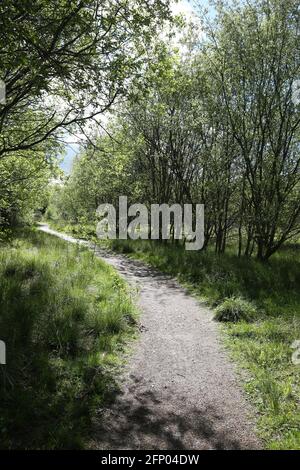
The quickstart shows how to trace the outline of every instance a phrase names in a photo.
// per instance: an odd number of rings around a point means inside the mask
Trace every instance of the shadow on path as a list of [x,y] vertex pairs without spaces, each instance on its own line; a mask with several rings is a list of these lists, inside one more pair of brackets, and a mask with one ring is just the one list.
[[[191,438],[197,449],[241,449],[241,445],[238,439],[229,435],[221,414],[212,406],[202,410],[190,404],[185,403],[185,397],[182,397],[180,404],[181,412],[175,411],[167,404],[173,401],[169,393],[165,393],[164,397],[152,390],[140,390],[141,380],[131,375],[130,379],[132,384],[124,394],[120,394],[116,399],[114,407],[99,414],[95,422],[93,440],[97,447],[103,449],[166,449],[171,450],[190,449]],[[160,407],[164,400],[164,408]]]

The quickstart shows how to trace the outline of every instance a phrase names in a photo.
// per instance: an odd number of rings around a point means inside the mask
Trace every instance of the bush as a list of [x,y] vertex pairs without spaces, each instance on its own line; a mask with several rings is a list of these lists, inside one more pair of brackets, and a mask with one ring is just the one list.
[[216,308],[215,313],[215,320],[222,322],[237,322],[243,320],[248,322],[254,319],[257,312],[255,307],[251,303],[246,300],[239,297],[231,297],[226,299]]

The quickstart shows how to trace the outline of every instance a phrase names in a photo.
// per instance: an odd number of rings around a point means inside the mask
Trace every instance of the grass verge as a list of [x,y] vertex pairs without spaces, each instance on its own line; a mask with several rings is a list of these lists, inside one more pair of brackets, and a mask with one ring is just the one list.
[[128,341],[135,333],[136,313],[125,284],[111,267],[95,257],[85,248],[71,245],[54,237],[34,231],[28,231],[18,235],[10,245],[0,247],[0,340],[5,341],[7,350],[6,365],[0,365],[0,448],[53,449],[82,448],[88,435],[91,418],[95,409],[100,407],[112,397],[116,387],[115,377],[119,370]]

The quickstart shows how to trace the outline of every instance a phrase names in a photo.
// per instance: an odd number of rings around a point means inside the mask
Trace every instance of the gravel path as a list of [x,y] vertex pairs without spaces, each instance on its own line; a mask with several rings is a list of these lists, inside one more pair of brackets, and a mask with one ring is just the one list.
[[[218,326],[212,319],[212,312],[200,304],[171,278],[162,274],[140,262],[129,259],[121,255],[109,253],[99,250],[98,255],[115,268],[130,283],[138,286],[141,311],[141,333],[122,378],[121,387],[122,391],[111,408],[101,412],[101,418],[95,425],[93,441],[90,447],[101,449],[145,449],[149,450],[178,449],[252,449],[260,448],[261,444],[255,434],[255,427],[252,410],[247,402],[238,384],[234,367],[222,345],[219,337]],[[40,230],[72,242],[79,242],[74,238],[52,230],[46,225],[41,225]]]

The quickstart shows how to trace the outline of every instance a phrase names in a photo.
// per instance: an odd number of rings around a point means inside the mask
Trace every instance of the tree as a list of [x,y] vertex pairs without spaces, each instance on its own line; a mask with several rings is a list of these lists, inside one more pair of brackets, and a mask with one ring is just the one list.
[[24,171],[25,158],[27,169],[34,168],[35,177],[39,180],[38,166],[50,169],[56,156],[53,151],[64,138],[66,133],[76,131],[85,132],[85,123],[107,111],[119,97],[124,95],[130,81],[137,78],[146,61],[151,57],[151,46],[152,36],[160,24],[169,18],[169,0],[150,1],[138,0],[57,0],[17,1],[3,0],[0,4],[0,78],[6,84],[6,101],[0,103],[0,138],[1,184],[0,193],[2,220],[5,214],[5,224],[12,220],[8,213],[12,214],[12,207],[20,207],[14,178],[7,177],[7,168],[15,167],[14,173],[20,173],[20,177],[29,188],[32,183],[31,171]]
[[[147,54],[151,55],[150,45],[152,36],[158,25],[169,16],[168,1],[120,0],[62,0],[49,2],[45,0],[12,2],[8,0],[3,0],[0,5],[0,77],[6,84],[6,104],[0,106],[0,158],[17,151],[27,151],[45,140],[61,134],[72,125],[77,124],[82,127],[87,120],[105,112],[125,90],[128,79],[136,74],[143,65]],[[14,134],[13,129],[18,129],[30,120],[30,127]],[[29,119],[28,110],[32,113]]]
[[[127,99],[117,111],[117,126],[112,130],[109,156],[122,155],[125,146],[127,158],[126,182],[133,180],[139,183],[132,186],[139,201],[149,205],[153,203],[205,203],[205,244],[214,241],[216,253],[224,253],[230,236],[238,240],[238,254],[249,256],[255,253],[260,260],[266,261],[289,239],[300,233],[300,167],[299,144],[300,122],[299,108],[293,99],[294,82],[299,76],[299,15],[295,0],[252,0],[241,6],[229,7],[219,1],[213,27],[206,25],[206,34],[199,39],[190,34],[185,43],[190,54],[180,54],[166,43],[157,42],[155,46],[156,56],[143,70],[138,84],[144,84],[143,90],[133,82]],[[110,172],[105,181],[110,182],[117,195],[121,187],[116,184],[116,174]]]
[[129,151],[126,147],[126,142],[123,135],[116,129],[110,131],[115,135],[113,140],[107,135],[102,135],[102,138],[95,139],[95,145],[87,145],[76,158],[74,162],[71,174],[65,181],[63,185],[59,185],[52,194],[50,198],[50,210],[47,211],[48,216],[55,218],[61,218],[67,221],[84,224],[89,223],[96,223],[96,210],[101,203],[110,203],[118,206],[118,196],[127,193],[129,186],[133,194],[136,182],[133,175],[132,177],[131,164],[129,156]]
[[259,2],[248,2],[245,6],[228,9],[220,1],[216,29],[209,31],[210,39],[208,50],[211,62],[211,72],[217,77],[224,102],[220,112],[228,117],[232,133],[239,147],[245,174],[243,196],[246,203],[242,212],[253,228],[251,235],[256,243],[258,259],[267,260],[285,241],[299,232],[300,197],[299,148],[300,114],[292,99],[293,82],[299,77],[299,57],[297,53],[299,49],[299,12],[295,1],[270,0]]

